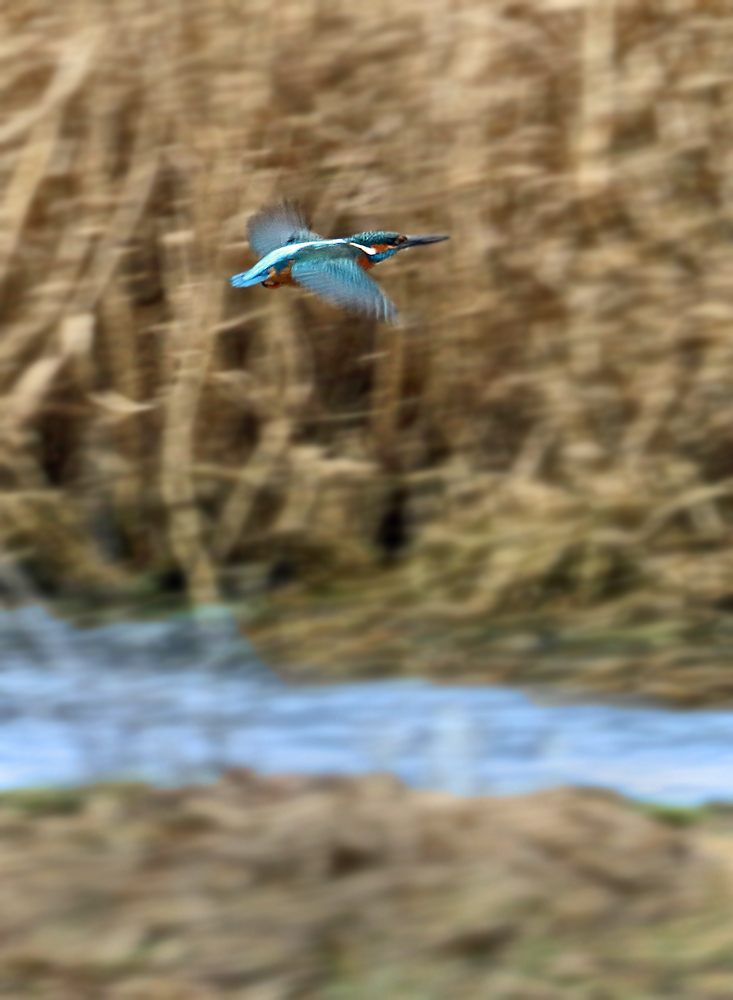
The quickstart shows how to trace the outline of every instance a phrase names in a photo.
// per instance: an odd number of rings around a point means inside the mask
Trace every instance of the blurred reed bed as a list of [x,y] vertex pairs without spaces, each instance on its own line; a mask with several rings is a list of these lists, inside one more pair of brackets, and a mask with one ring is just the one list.
[[[242,567],[292,566],[298,572],[351,576],[403,545],[405,586],[440,606],[473,613],[552,606],[609,608],[608,615],[728,606],[733,594],[731,534],[733,479],[733,217],[733,15],[727,3],[697,0],[495,0],[369,0],[206,0],[8,0],[0,17],[0,289],[4,327],[0,343],[0,542],[49,591],[116,589],[141,576],[183,581],[195,602],[213,603]],[[301,201],[317,230],[333,236],[373,227],[452,234],[450,243],[386,263],[378,277],[403,310],[405,326],[394,329],[346,316],[295,290],[234,292],[226,278],[250,264],[245,220],[259,206],[286,195]]]

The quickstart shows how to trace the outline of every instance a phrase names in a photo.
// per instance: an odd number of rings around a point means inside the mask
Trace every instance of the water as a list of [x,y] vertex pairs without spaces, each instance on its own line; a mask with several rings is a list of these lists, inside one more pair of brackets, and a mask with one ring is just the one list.
[[143,779],[162,784],[212,779],[229,765],[249,766],[263,773],[353,774],[390,770],[412,786],[446,790],[458,794],[509,794],[566,784],[605,787],[639,799],[687,805],[733,800],[733,711],[685,711],[600,704],[541,705],[519,690],[493,687],[446,687],[415,679],[298,687],[285,684],[261,662],[225,611],[217,609],[156,623],[127,623],[79,632],[36,606],[0,613],[0,788],[68,784],[114,778]]

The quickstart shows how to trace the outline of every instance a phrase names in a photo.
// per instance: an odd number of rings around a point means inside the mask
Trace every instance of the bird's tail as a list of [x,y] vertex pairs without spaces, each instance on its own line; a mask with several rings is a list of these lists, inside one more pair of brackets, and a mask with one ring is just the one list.
[[257,273],[253,274],[251,268],[249,271],[243,272],[235,275],[230,278],[230,284],[234,287],[240,288],[249,287],[259,283],[263,280],[262,274]]

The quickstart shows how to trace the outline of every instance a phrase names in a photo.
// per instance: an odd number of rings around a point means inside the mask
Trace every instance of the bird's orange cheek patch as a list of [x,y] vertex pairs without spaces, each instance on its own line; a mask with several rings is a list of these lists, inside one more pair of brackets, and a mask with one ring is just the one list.
[[[359,258],[359,265],[365,270],[369,270],[374,267],[377,262],[374,260],[373,256],[365,254]],[[388,246],[387,244],[377,244],[370,247],[376,252],[374,253],[379,254],[386,250]]]

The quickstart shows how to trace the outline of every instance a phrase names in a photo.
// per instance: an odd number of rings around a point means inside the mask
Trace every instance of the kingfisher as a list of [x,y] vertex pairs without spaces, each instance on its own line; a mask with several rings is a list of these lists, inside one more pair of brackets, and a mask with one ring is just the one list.
[[398,310],[367,272],[378,263],[409,247],[447,240],[447,235],[410,236],[388,231],[365,231],[343,238],[327,239],[312,231],[300,209],[288,201],[259,210],[248,222],[249,244],[260,260],[251,268],[230,278],[231,285],[239,288],[252,286],[258,283],[271,290],[286,284],[297,283],[313,293],[342,308],[393,323],[398,321]]

